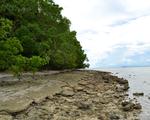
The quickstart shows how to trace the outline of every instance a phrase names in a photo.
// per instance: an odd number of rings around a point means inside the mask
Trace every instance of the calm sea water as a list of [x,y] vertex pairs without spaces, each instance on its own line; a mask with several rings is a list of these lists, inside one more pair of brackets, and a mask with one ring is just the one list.
[[[140,119],[143,120],[150,120],[150,67],[127,67],[125,68],[103,68],[97,69],[95,70],[108,71],[113,73],[113,74],[126,79],[129,81],[130,88],[128,92],[129,93],[129,97],[131,98],[135,97],[140,102],[142,106],[142,111],[140,115]],[[133,92],[134,93],[136,92],[143,92],[144,94],[144,96],[137,97],[133,96]]]

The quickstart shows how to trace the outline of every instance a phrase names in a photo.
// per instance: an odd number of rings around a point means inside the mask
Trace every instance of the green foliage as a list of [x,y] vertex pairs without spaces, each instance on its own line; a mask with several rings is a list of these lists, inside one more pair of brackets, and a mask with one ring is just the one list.
[[[87,58],[80,44],[76,38],[76,32],[70,30],[70,26],[71,22],[65,17],[61,15],[62,8],[51,0],[1,0],[0,3],[0,42],[0,56],[4,56],[0,58],[0,70],[4,70],[9,68],[13,64],[13,60],[17,55],[21,57],[17,59],[22,59],[26,58],[30,66],[28,65],[23,69],[28,70],[28,66],[32,71],[36,71],[40,68],[58,69],[83,68],[87,66],[84,62]],[[13,66],[14,72],[16,68],[16,71],[20,69],[20,65],[16,64],[18,65]]]
[[12,22],[11,21],[7,19],[1,18],[0,21],[1,28],[0,29],[0,33],[4,33],[2,34],[0,34],[0,70],[10,69],[8,68],[17,61],[14,60],[14,59],[19,53],[23,51],[22,45],[21,44],[19,40],[15,37],[10,37],[10,35],[9,35],[11,31],[12,26]]
[[15,77],[16,76],[20,81],[22,73],[26,67],[27,63],[27,58],[24,57],[20,55],[16,56],[15,56],[13,60],[14,62],[15,63],[11,65],[9,69],[11,70],[9,71],[12,71]]
[[7,36],[11,30],[12,26],[12,22],[11,21],[7,19],[1,18],[0,21],[0,40],[5,39],[6,36],[7,38]]
[[20,43],[20,41],[19,41],[15,38],[8,38],[7,40],[3,41],[4,40],[0,41],[0,70],[8,69],[15,61],[13,61],[13,60],[17,54],[22,51],[22,47]]
[[35,72],[39,70],[38,69],[47,63],[46,60],[38,56],[32,56],[32,57],[28,59],[28,69],[32,71],[33,75],[33,79],[35,76]]

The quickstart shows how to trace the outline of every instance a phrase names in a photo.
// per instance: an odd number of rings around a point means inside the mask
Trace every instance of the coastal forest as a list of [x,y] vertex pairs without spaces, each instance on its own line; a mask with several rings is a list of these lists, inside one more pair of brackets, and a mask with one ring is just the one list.
[[70,29],[71,22],[65,17],[60,12],[64,9],[58,5],[51,0],[0,0],[0,71],[9,70],[13,71],[16,73],[24,71],[31,71],[35,72],[39,69],[69,69],[84,68],[89,65],[84,62],[87,61],[87,57],[79,42],[76,37],[76,32],[71,30]]

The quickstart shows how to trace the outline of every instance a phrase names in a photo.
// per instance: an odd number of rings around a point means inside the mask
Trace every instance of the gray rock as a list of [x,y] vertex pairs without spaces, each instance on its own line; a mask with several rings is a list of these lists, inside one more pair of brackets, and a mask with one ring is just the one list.
[[142,107],[140,103],[136,103],[135,105],[134,103],[134,109],[142,109]]
[[86,81],[81,81],[77,84],[84,86],[88,84],[88,82]]
[[90,90],[84,90],[82,91],[86,92],[86,94],[92,95],[96,95],[97,93],[98,92],[94,92]]
[[102,104],[108,104],[110,102],[108,98],[99,98],[99,102]]
[[127,106],[126,105],[130,104],[130,101],[124,101],[120,104],[123,106]]
[[133,109],[134,104],[129,104],[127,105],[122,107],[123,111],[132,111]]
[[128,84],[128,80],[126,80],[122,78],[123,79],[118,78],[116,81],[120,84]]
[[111,120],[119,120],[120,119],[119,115],[118,115],[115,113],[110,113],[109,117],[110,119]]
[[105,82],[103,83],[109,83],[109,80],[107,79],[103,81]]
[[121,92],[123,92],[129,89],[129,84],[127,83],[125,84],[117,84],[116,87],[116,91]]
[[116,86],[116,91],[119,92],[124,92],[124,86],[119,84],[117,85]]
[[74,88],[76,89],[75,90],[79,91],[83,91],[85,89],[82,87],[78,86]]
[[120,104],[122,105],[122,109],[125,111],[132,111],[134,109],[142,109],[142,107],[140,103],[134,103],[131,101],[124,101]]
[[13,117],[9,115],[0,115],[0,120],[13,120]]
[[92,101],[94,103],[99,103],[100,101],[100,99],[96,97],[97,98],[93,98]]
[[91,108],[91,104],[87,102],[82,102],[78,103],[78,108],[84,110],[89,110]]
[[142,92],[139,93],[137,92],[132,94],[135,96],[143,96],[145,94]]
[[124,89],[125,91],[129,89],[129,84],[127,83],[125,84],[124,85]]
[[73,90],[71,89],[64,89],[61,93],[62,96],[70,97],[74,95],[75,94]]
[[130,101],[124,101],[121,103],[123,111],[132,111],[134,107],[134,103],[133,103]]
[[106,120],[107,118],[105,114],[102,114],[98,116],[98,120]]
[[114,94],[115,99],[116,98],[120,98],[120,95],[118,94]]
[[74,95],[74,92],[73,91],[65,90],[60,94],[63,96],[69,97]]

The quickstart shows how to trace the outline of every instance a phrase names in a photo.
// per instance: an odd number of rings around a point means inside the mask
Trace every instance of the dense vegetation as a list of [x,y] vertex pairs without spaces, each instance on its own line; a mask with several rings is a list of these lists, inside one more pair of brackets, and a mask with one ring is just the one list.
[[51,0],[0,0],[0,70],[11,70],[18,74],[25,70],[32,70],[34,73],[39,68],[46,69],[44,68],[51,69],[62,69],[79,68],[83,68],[88,65],[84,63],[86,59],[87,61],[86,55],[82,49],[80,44],[76,38],[76,32],[70,30],[70,22],[67,18],[62,16],[61,13],[62,8],[60,7]]

